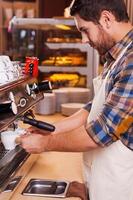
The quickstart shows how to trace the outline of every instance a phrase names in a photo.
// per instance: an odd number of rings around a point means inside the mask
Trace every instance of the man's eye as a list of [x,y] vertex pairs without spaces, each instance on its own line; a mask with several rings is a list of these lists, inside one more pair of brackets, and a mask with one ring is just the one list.
[[86,34],[89,32],[87,31],[89,30],[85,29],[82,31]]
[[86,29],[82,29],[82,32],[86,32]]

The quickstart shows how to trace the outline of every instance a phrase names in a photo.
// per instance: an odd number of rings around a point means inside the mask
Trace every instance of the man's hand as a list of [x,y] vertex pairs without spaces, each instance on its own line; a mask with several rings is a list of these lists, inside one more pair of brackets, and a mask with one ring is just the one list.
[[26,130],[26,134],[36,134],[47,135],[51,134],[51,132],[44,130],[31,126],[32,127],[30,127]]
[[85,184],[74,181],[70,183],[66,196],[67,197],[78,197],[82,199],[83,200],[88,200],[89,199],[86,187],[85,188]]
[[29,153],[40,153],[46,151],[46,148],[48,144],[49,140],[49,135],[40,134],[41,132],[42,131],[38,132],[39,131],[32,133],[24,135],[19,137],[19,141],[18,141],[23,148]]

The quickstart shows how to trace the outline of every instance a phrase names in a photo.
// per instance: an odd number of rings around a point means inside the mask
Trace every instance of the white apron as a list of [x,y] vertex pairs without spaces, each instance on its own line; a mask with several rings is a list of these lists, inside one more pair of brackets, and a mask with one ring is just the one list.
[[[120,139],[112,144],[108,147],[103,148],[99,147],[97,149],[84,153],[83,152],[84,173],[85,177],[85,181],[89,190],[90,200],[133,200],[133,151],[129,150],[127,147],[122,144]],[[95,78],[93,83],[94,85],[94,91],[95,95],[93,101],[91,110],[87,121],[89,122],[96,119],[98,115],[102,110],[105,99],[105,88],[110,70],[103,81],[100,77]],[[131,43],[121,52],[114,64],[112,64],[111,71],[120,59],[124,54]]]

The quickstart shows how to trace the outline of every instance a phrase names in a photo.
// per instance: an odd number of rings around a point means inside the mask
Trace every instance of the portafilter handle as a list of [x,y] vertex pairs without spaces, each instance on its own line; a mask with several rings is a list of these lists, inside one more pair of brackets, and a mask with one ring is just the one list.
[[45,131],[53,132],[55,130],[55,126],[52,125],[48,123],[44,122],[34,119],[32,119],[26,116],[23,116],[22,121],[27,124],[34,126],[40,129],[47,130]]

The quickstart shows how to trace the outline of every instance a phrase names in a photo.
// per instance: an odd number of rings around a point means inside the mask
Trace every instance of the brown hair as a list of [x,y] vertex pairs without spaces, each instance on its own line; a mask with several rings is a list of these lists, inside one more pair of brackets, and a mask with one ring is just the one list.
[[83,19],[87,21],[91,21],[97,24],[97,22],[98,24],[100,19],[101,13],[104,10],[106,10],[112,13],[115,17],[116,21],[121,22],[128,22],[129,20],[128,14],[127,13],[126,6],[124,2],[124,0],[74,0],[71,4],[70,9],[70,13],[73,17],[75,14],[79,14],[79,16]]

